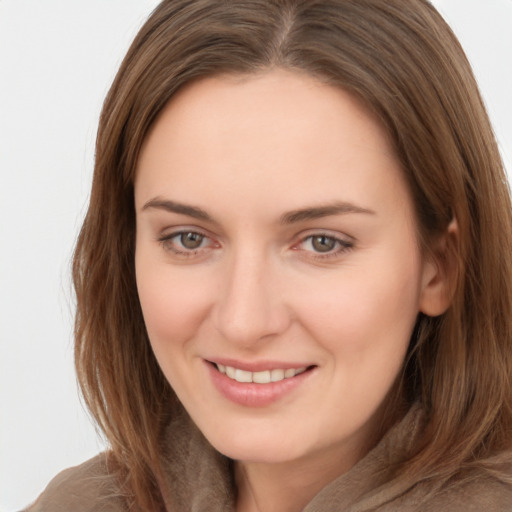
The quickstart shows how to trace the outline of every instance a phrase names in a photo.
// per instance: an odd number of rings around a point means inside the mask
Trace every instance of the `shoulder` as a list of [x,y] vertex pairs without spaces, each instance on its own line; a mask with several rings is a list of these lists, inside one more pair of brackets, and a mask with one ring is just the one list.
[[101,454],[78,466],[67,469],[57,475],[33,504],[23,511],[27,512],[124,512],[125,508],[114,476],[109,472],[107,454]]
[[512,484],[500,480],[489,474],[480,471],[469,478],[447,482],[442,482],[429,480],[418,483],[405,492],[398,495],[379,508],[372,509],[381,512],[395,512],[399,510],[405,512],[512,512]]
[[504,482],[489,475],[479,475],[481,476],[468,480],[454,483],[446,485],[427,501],[425,508],[420,510],[427,512],[449,511],[452,512],[478,512],[482,511],[491,512],[512,512],[512,484]]

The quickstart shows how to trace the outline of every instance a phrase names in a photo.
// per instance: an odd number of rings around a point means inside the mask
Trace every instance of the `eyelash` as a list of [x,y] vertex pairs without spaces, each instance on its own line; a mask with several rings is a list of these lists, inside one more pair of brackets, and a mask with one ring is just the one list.
[[[315,254],[314,259],[321,260],[338,257],[354,248],[354,242],[327,233],[317,232],[303,237],[299,242],[292,247],[292,249],[300,251],[301,250]],[[300,249],[300,246],[308,243],[312,245],[315,239],[323,238],[334,243],[333,249],[323,253],[318,251],[312,250]]]
[[[187,258],[195,256],[201,251],[205,249],[202,244],[206,240],[212,239],[205,234],[195,230],[190,229],[188,230],[182,230],[161,236],[157,239],[164,249],[164,250],[169,251],[178,256]],[[202,238],[201,242],[201,246],[196,249],[179,248],[173,240],[183,236],[184,235],[196,235]],[[219,245],[217,243],[213,243],[211,247]]]
[[[158,241],[166,251],[169,251],[179,257],[188,258],[196,256],[202,251],[209,248],[216,248],[221,246],[207,235],[199,231],[190,229],[191,230],[181,230],[160,236]],[[324,232],[316,232],[302,237],[299,241],[292,246],[292,250],[298,251],[302,251],[314,254],[314,259],[321,260],[338,257],[355,247],[353,242]],[[189,249],[177,246],[173,240],[183,236],[184,235],[194,235],[202,237],[201,246],[195,249]],[[323,253],[319,251],[303,249],[300,247],[309,242],[312,246],[315,238],[322,238],[334,244],[333,250],[329,250]],[[211,240],[210,246],[203,247],[204,240]]]

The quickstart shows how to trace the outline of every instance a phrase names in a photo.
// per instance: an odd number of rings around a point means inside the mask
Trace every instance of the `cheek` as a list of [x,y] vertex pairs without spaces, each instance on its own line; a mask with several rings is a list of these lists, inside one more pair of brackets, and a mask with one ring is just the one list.
[[200,279],[190,279],[186,272],[172,272],[170,266],[150,264],[146,264],[143,258],[136,258],[136,271],[138,292],[144,318],[150,341],[156,356],[159,358],[159,354],[173,350],[183,346],[192,338],[209,308],[209,301],[204,284]]
[[322,344],[331,352],[352,363],[365,359],[373,360],[379,357],[396,358],[398,354],[403,354],[407,348],[419,308],[419,278],[418,267],[415,262],[399,266],[391,261],[389,265],[375,265],[374,269],[366,265],[351,268],[343,275],[333,279],[323,287],[317,287],[307,293],[299,293],[303,298],[298,306],[302,312],[300,316],[305,327]]

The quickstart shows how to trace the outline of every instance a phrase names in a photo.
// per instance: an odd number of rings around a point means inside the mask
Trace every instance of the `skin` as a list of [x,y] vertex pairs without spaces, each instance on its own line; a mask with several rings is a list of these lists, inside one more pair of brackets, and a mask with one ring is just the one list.
[[[163,372],[196,424],[215,448],[236,461],[237,511],[299,511],[327,483],[353,466],[371,448],[381,416],[381,407],[400,370],[418,312],[435,315],[445,310],[444,279],[436,261],[423,257],[419,248],[412,200],[387,136],[377,121],[351,95],[304,75],[282,70],[275,70],[249,77],[223,76],[206,78],[187,86],[170,101],[150,131],[140,155],[135,182],[135,202],[137,215],[136,268],[138,291],[151,344]],[[253,407],[228,400],[212,383],[210,361],[227,358],[249,364],[279,361],[310,368],[299,384],[269,405]]]

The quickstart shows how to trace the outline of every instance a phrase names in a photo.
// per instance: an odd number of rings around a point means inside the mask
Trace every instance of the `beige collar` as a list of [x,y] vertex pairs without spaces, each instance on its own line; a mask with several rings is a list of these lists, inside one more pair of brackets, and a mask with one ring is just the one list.
[[[233,465],[231,460],[223,456],[213,448],[195,426],[185,411],[180,410],[166,430],[165,441],[162,455],[165,483],[164,497],[168,511],[217,512],[225,512],[234,511],[236,494],[233,478]],[[401,421],[386,434],[376,447],[372,450],[348,472],[340,476],[320,491],[306,507],[303,512],[323,512],[334,511],[361,512],[373,509],[390,501],[407,491],[411,484],[404,483],[403,480],[388,481],[389,469],[403,458],[411,448],[423,425],[423,414],[419,406],[414,406]]]

